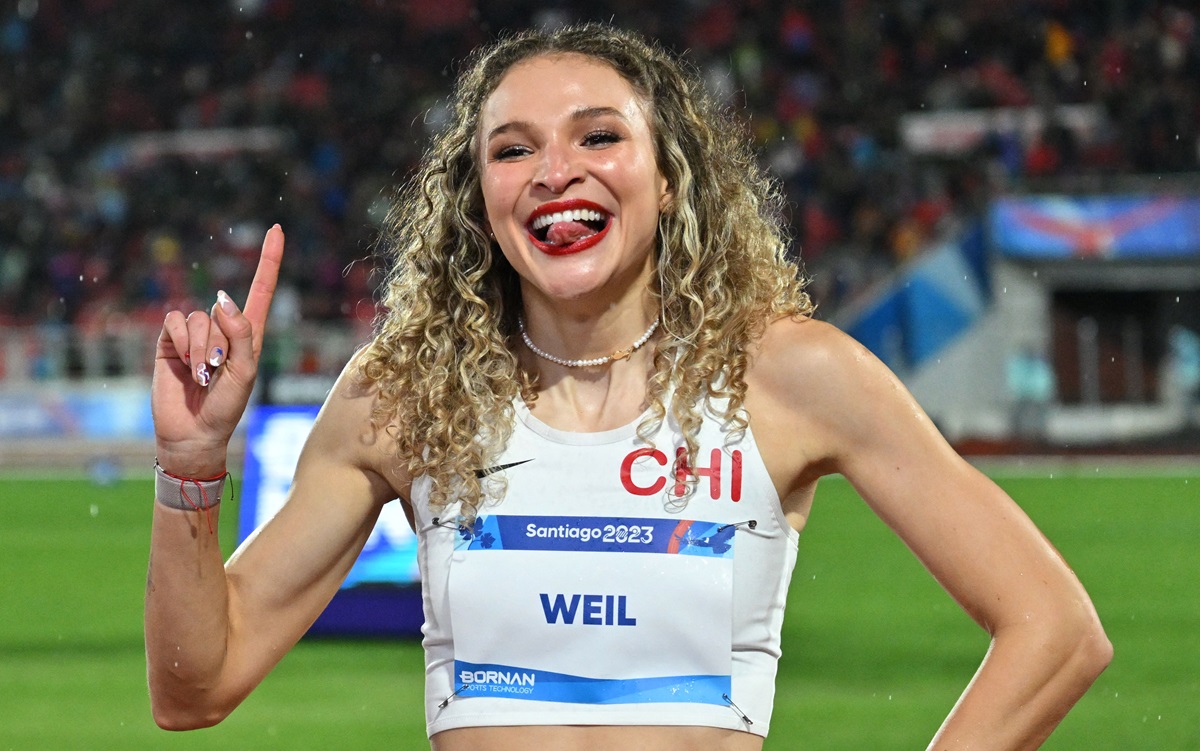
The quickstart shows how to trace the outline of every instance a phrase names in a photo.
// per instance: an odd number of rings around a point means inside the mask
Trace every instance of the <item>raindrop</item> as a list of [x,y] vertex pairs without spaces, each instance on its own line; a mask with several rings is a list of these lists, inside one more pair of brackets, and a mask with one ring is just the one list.
[[89,508],[90,517],[94,518],[98,516],[99,512],[99,506],[96,504],[91,504]]
[[249,31],[247,31],[245,35],[245,39],[249,40],[253,39],[253,32]]

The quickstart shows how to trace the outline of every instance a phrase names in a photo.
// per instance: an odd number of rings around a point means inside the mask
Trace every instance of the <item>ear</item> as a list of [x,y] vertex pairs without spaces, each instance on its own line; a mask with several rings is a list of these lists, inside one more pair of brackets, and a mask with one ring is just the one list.
[[660,175],[660,198],[658,204],[659,211],[663,214],[669,214],[673,211],[674,195],[674,191],[672,190],[665,177]]

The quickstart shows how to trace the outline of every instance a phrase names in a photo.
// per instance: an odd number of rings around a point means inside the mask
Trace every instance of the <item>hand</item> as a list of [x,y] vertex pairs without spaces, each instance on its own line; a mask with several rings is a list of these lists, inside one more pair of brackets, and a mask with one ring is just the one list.
[[211,478],[225,471],[227,444],[246,407],[256,379],[266,320],[277,281],[284,248],[284,235],[278,224],[267,232],[243,313],[223,290],[209,313],[195,311],[185,317],[178,309],[167,313],[157,344],[151,396],[158,460],[167,472],[186,477]]

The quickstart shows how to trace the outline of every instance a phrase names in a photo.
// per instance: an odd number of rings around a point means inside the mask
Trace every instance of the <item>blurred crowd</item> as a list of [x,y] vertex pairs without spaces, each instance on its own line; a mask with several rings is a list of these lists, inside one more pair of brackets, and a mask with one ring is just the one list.
[[[813,292],[826,312],[843,304],[954,226],[977,216],[991,195],[1047,178],[1197,171],[1200,112],[1200,33],[1193,5],[1133,0],[808,0],[600,0],[487,2],[483,0],[236,0],[208,3],[155,0],[15,0],[0,18],[0,325],[56,322],[101,329],[139,320],[157,322],[167,307],[207,307],[218,287],[239,295],[248,284],[264,229],[278,221],[287,231],[289,252],[275,321],[348,319],[368,323],[374,314],[373,242],[392,190],[409,175],[429,136],[445,122],[446,92],[461,60],[473,47],[507,30],[596,19],[636,28],[689,56],[720,100],[735,109],[784,189],[795,250],[814,279]],[[913,149],[899,127],[906,114],[1026,107],[1048,115],[1048,126],[1034,131],[992,133],[951,153]],[[1091,105],[1099,115],[1086,134],[1056,122],[1052,113],[1061,105]]]

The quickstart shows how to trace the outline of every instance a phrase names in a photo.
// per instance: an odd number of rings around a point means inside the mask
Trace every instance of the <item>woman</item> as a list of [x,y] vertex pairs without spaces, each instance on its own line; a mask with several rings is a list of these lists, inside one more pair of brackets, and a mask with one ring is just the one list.
[[328,398],[304,449],[287,505],[223,565],[213,529],[229,438],[249,398],[284,241],[278,225],[268,232],[244,313],[222,292],[211,313],[168,314],[159,342],[153,391],[159,465],[146,615],[147,652],[154,717],[165,728],[216,724],[243,699],[313,622],[347,573],[385,502],[399,498],[419,535],[425,605],[426,717],[434,749],[758,749],[769,728],[783,607],[797,544],[820,476],[841,472],[994,641],[981,668],[933,741],[934,748],[1036,748],[1105,666],[1112,651],[1085,591],[1047,541],[1006,494],[956,456],[890,371],[849,338],[814,319],[776,220],[777,196],[734,131],[679,62],[628,33],[590,25],[508,39],[479,53],[458,84],[455,115],[389,221],[393,265],[379,334],[352,361]]

